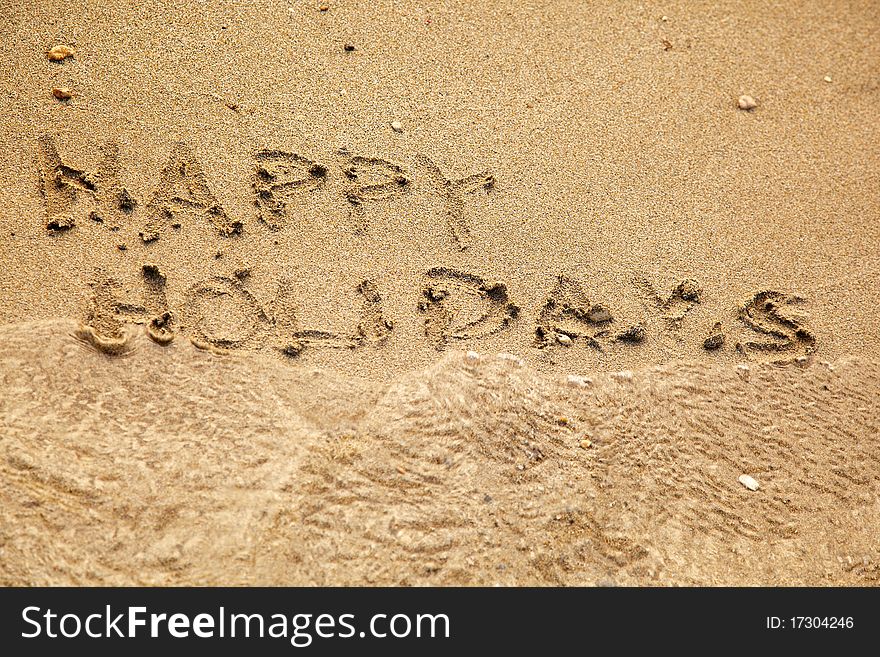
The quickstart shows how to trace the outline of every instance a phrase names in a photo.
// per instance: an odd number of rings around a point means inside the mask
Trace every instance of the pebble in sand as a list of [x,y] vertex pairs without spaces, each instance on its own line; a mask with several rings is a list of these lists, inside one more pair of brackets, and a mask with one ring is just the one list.
[[69,57],[73,57],[75,53],[71,47],[64,45],[56,45],[48,51],[47,56],[50,61],[62,61]]
[[754,98],[748,95],[743,95],[739,97],[737,103],[738,107],[742,110],[749,111],[754,109],[758,106]]

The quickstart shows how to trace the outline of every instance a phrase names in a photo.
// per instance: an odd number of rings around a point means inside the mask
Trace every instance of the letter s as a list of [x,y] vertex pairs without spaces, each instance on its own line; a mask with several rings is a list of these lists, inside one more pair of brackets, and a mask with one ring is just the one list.
[[22,638],[34,638],[38,636],[41,632],[41,625],[32,619],[28,618],[28,614],[31,610],[40,611],[39,607],[30,606],[25,608],[22,612],[22,616],[23,620],[33,625],[37,628],[35,633],[29,634],[22,632]]
[[340,626],[350,630],[350,632],[343,634],[344,633],[339,633],[336,635],[340,638],[350,638],[354,636],[356,632],[355,627],[346,619],[354,619],[354,614],[343,614],[339,616],[338,622]]

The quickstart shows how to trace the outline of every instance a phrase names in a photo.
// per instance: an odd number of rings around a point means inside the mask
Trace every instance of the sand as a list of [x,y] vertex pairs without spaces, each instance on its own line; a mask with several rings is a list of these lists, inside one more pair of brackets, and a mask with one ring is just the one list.
[[7,584],[190,584],[873,584],[880,570],[877,436],[880,296],[880,7],[864,1],[766,7],[753,3],[467,3],[313,2],[5,2],[0,10],[0,441],[0,582]]

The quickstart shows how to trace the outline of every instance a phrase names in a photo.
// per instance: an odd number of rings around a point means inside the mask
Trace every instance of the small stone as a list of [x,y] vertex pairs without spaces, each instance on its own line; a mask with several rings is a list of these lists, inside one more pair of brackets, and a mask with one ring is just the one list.
[[325,2],[319,5],[319,11],[324,12],[328,11],[330,8],[330,4]]
[[69,57],[73,57],[75,53],[73,49],[66,45],[57,45],[48,50],[47,56],[50,61],[62,61]]
[[751,491],[757,491],[759,488],[759,484],[755,479],[748,475],[743,474],[739,476],[738,481],[744,486]]
[[831,83],[832,81],[832,77],[829,75],[827,75],[823,78],[826,83]]
[[356,48],[353,44],[349,43],[345,43],[343,47],[345,52],[351,52],[356,50]]
[[468,351],[466,354],[466,359],[471,362],[477,362],[480,358],[480,356],[478,352],[474,351]]
[[397,470],[398,473],[402,475],[406,474],[406,470],[401,466],[397,466],[396,470]]
[[557,336],[557,341],[561,344],[565,346],[569,346],[573,343],[571,337],[563,333],[559,333]]
[[737,104],[741,110],[750,111],[756,108],[757,104],[754,98],[748,95],[743,95],[739,97]]
[[399,133],[403,131],[403,127],[400,121],[392,121],[390,125],[391,125],[392,130]]
[[584,449],[590,449],[593,445],[592,441],[588,439],[585,439],[580,442],[580,447]]
[[69,88],[63,87],[57,87],[52,89],[52,93],[55,98],[59,100],[69,100],[72,96],[72,92]]

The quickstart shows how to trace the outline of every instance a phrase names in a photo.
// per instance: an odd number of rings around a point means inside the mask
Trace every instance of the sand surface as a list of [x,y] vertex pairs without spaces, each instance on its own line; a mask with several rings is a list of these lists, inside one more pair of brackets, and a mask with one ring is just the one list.
[[[880,561],[878,426],[880,422],[880,5],[872,1],[765,5],[748,2],[280,2],[20,2],[0,1],[0,571],[2,583],[260,583],[553,584],[876,583]],[[752,492],[737,480],[745,473],[761,485]]]
[[[270,360],[213,354],[180,340],[162,348],[138,332],[118,355],[103,354],[69,319],[8,327],[0,333],[0,356],[8,366],[0,409],[5,434],[1,470],[2,583],[151,584],[876,584],[880,578],[878,472],[880,465],[880,366],[859,357],[799,367],[752,365],[748,369],[701,363],[656,366],[635,372],[595,374],[589,380],[543,375],[509,358],[448,355],[426,370],[399,376],[388,384],[357,382],[316,369],[292,368]],[[737,481],[742,473],[755,478],[760,488],[752,492]]]

